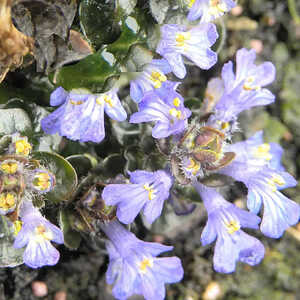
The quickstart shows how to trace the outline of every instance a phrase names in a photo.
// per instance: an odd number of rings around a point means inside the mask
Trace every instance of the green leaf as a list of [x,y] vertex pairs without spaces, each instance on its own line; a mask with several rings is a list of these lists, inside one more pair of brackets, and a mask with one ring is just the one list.
[[140,27],[136,19],[130,16],[125,19],[125,20],[122,24],[122,32],[119,38],[113,43],[109,45],[108,44],[107,50],[115,55],[119,59],[123,59],[127,54],[130,47],[135,43],[144,41],[140,36]]
[[32,125],[30,119],[28,115],[24,110],[20,109],[0,109],[0,135],[12,134],[16,132],[24,133],[29,132],[32,130]]
[[24,249],[17,249],[13,247],[14,238],[13,227],[9,227],[8,222],[8,221],[5,216],[1,216],[0,221],[0,267],[14,267],[23,264],[23,255]]
[[92,167],[92,163],[89,157],[80,154],[78,155],[73,155],[66,158],[71,164],[74,168],[75,169],[78,176],[79,177],[83,175],[86,175],[88,172]]
[[33,159],[39,160],[42,165],[55,175],[56,180],[56,184],[52,191],[45,194],[45,198],[55,203],[59,203],[62,201],[69,201],[77,185],[77,175],[74,169],[70,163],[61,156],[57,154],[48,152],[33,152],[32,155]]
[[128,122],[117,122],[113,121],[111,122],[112,126],[112,132],[113,134],[121,145],[132,145],[134,142],[134,140],[139,138],[140,130],[140,128],[135,124],[131,124]]
[[67,90],[70,90],[76,88],[85,88],[90,89],[93,93],[97,92],[101,92],[105,82],[107,78],[112,76],[118,74],[118,72],[115,66],[116,59],[113,55],[105,50],[101,51],[94,54],[88,56],[84,59],[74,65],[64,67],[59,70],[56,74],[53,80],[57,85],[61,86]]
[[152,61],[153,57],[153,53],[140,44],[136,44],[131,47],[128,57],[126,59],[126,66],[129,71],[136,72],[142,71],[144,66]]
[[69,209],[61,209],[59,213],[59,223],[64,235],[64,245],[70,249],[74,250],[78,248],[82,239],[80,233],[72,229],[71,223],[73,218],[75,217],[73,212]]
[[82,0],[80,6],[79,11],[80,25],[84,34],[89,41],[98,49],[102,44],[106,44],[111,43],[117,39],[120,34],[120,28],[119,24],[120,18],[115,12],[115,5],[114,1],[92,0]]
[[96,168],[96,170],[100,172],[100,174],[106,178],[112,178],[118,175],[119,174],[123,174],[125,165],[126,165],[126,160],[122,155],[118,154],[111,154],[102,161]]

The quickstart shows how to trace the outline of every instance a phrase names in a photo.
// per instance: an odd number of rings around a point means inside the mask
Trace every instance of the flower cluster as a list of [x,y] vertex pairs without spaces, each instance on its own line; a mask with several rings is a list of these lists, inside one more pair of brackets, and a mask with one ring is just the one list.
[[[218,37],[216,26],[210,22],[221,16],[235,6],[235,0],[185,0],[189,11],[187,17],[189,21],[200,21],[195,25],[164,24],[160,28],[160,39],[155,50],[159,58],[154,58],[130,83],[130,95],[139,109],[130,116],[129,123],[155,122],[152,133],[160,148],[160,138],[168,146],[162,152],[169,157],[159,171],[137,170],[128,173],[130,178],[122,181],[110,180],[105,185],[100,198],[96,189],[90,198],[89,212],[97,208],[96,202],[101,198],[101,205],[114,215],[97,223],[108,238],[106,246],[110,258],[106,277],[108,284],[113,284],[113,295],[118,299],[126,299],[134,294],[141,294],[148,300],[165,299],[165,283],[177,282],[183,278],[182,262],[176,257],[157,258],[159,254],[173,249],[157,243],[143,242],[121,224],[131,224],[141,212],[147,223],[152,224],[162,213],[164,204],[175,195],[176,187],[187,185],[194,187],[203,200],[208,219],[201,236],[203,246],[215,242],[213,265],[217,272],[232,273],[239,261],[252,266],[257,265],[264,257],[264,245],[257,239],[241,229],[260,229],[263,234],[272,238],[279,238],[287,228],[297,223],[300,217],[300,206],[281,193],[282,189],[295,186],[298,182],[284,170],[281,160],[283,149],[276,143],[264,143],[262,130],[243,142],[232,143],[234,133],[238,130],[238,118],[240,113],[253,107],[267,105],[275,101],[275,96],[265,87],[275,79],[275,66],[270,62],[255,64],[256,54],[254,50],[240,49],[236,55],[236,68],[231,60],[223,66],[221,77],[211,79],[208,83],[203,103],[203,115],[189,123],[192,112],[184,105],[184,99],[177,90],[180,83],[167,79],[171,72],[179,79],[185,78],[187,72],[185,64],[187,60],[202,69],[209,69],[217,62],[217,54],[211,49]],[[42,129],[49,134],[57,133],[72,140],[100,143],[105,138],[104,111],[111,118],[120,122],[128,118],[114,88],[102,94],[93,94],[76,90],[68,92],[59,86],[51,95],[50,105],[59,107],[42,120]],[[63,243],[63,238],[60,230],[43,218],[37,209],[30,203],[22,202],[20,215],[23,225],[15,240],[15,247],[25,247],[24,262],[33,268],[57,263],[59,254],[50,242]],[[247,211],[225,200],[220,191],[208,185],[206,178],[212,174],[225,177],[229,176],[237,181],[243,182],[247,188]],[[30,176],[32,189],[42,193],[50,191],[55,182],[51,174],[42,169],[35,169]],[[0,208],[10,212],[16,208],[15,194],[7,193],[0,196]],[[12,160],[0,163],[0,169],[9,176],[24,168]],[[18,154],[28,155],[31,149],[26,140],[14,144],[14,151]],[[263,206],[262,219],[258,216]]]
[[60,229],[45,219],[41,214],[38,208],[34,207],[32,200],[33,193],[38,197],[52,190],[55,185],[55,178],[53,174],[46,169],[41,167],[36,160],[33,162],[30,157],[32,147],[27,138],[17,133],[9,137],[11,142],[6,153],[0,157],[0,176],[1,182],[0,205],[0,214],[4,216],[6,221],[14,232],[15,239],[12,247],[19,248],[26,247],[22,257],[25,264],[32,268],[37,268],[46,265],[52,265],[56,264],[59,258],[59,252],[51,245],[50,240],[60,244],[63,243],[63,235]]

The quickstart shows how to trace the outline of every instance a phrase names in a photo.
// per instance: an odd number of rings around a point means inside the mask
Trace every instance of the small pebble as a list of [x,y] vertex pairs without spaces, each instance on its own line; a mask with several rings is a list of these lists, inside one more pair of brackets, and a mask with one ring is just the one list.
[[202,299],[205,300],[213,300],[220,299],[220,298],[222,295],[222,291],[220,286],[218,282],[212,281],[207,286],[202,296]]
[[47,295],[48,293],[48,288],[45,282],[39,281],[33,281],[31,285],[32,291],[34,296],[39,297],[43,297]]
[[156,234],[158,235],[153,235],[153,241],[159,243],[163,243],[165,239],[164,236],[160,235]]
[[67,293],[64,291],[59,291],[55,293],[54,300],[66,300],[67,298]]
[[256,39],[252,39],[250,42],[251,49],[252,47],[256,52],[257,53],[259,54],[260,53],[263,51],[263,44],[261,40]]
[[230,11],[232,15],[237,16],[241,15],[243,11],[243,7],[239,5],[235,6],[235,7],[230,10],[232,11]]

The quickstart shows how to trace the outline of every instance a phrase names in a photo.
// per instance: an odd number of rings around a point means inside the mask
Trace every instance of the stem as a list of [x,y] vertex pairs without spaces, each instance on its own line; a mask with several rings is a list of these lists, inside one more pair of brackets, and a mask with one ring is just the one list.
[[300,25],[300,17],[297,11],[297,9],[296,4],[294,0],[288,0],[288,7],[290,14],[292,17],[295,23],[295,24]]
[[219,23],[221,27],[220,42],[218,47],[216,51],[217,54],[221,51],[224,46],[226,39],[227,34],[226,27],[224,23],[223,18],[219,18]]

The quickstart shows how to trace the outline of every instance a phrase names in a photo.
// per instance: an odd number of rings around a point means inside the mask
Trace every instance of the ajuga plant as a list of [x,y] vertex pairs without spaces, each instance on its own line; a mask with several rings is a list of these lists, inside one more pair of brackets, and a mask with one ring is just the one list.
[[[165,299],[165,284],[180,282],[185,274],[179,257],[160,254],[171,251],[174,247],[139,239],[129,228],[137,232],[143,221],[148,227],[164,213],[164,206],[174,207],[176,214],[194,214],[195,203],[201,198],[207,213],[207,221],[200,238],[203,245],[214,244],[213,269],[224,274],[234,272],[238,261],[253,266],[260,263],[266,253],[263,244],[243,228],[260,230],[267,237],[280,238],[287,228],[297,223],[300,216],[300,206],[285,196],[280,190],[295,186],[297,182],[285,169],[281,162],[283,150],[279,144],[264,142],[262,130],[245,140],[236,141],[242,132],[239,125],[239,114],[256,106],[270,105],[276,99],[267,86],[275,80],[275,66],[270,62],[257,63],[255,50],[242,48],[236,52],[235,59],[224,64],[220,76],[209,80],[203,98],[196,101],[196,108],[187,104],[180,92],[192,64],[201,69],[201,74],[215,65],[224,44],[226,27],[221,18],[237,4],[231,0],[138,1],[80,1],[77,24],[85,38],[80,37],[81,46],[88,44],[93,53],[70,65],[62,66],[71,59],[64,59],[54,67],[51,63],[44,71],[49,74],[50,108],[14,99],[4,105],[0,112],[8,126],[2,128],[0,168],[1,175],[0,212],[8,257],[2,256],[2,266],[14,266],[24,262],[28,267],[37,268],[58,263],[59,255],[56,245],[64,243],[69,249],[77,249],[81,243],[89,243],[89,239],[104,240],[109,260],[106,273],[106,279],[116,299],[125,299],[137,293],[148,300]],[[241,181],[247,189],[247,202],[243,209],[226,200],[226,186]],[[174,204],[181,192],[187,209],[179,212]],[[39,53],[46,53],[38,36],[32,36],[41,47],[34,53],[36,61],[40,61]],[[198,198],[189,197],[185,190],[193,190],[199,194]],[[69,15],[66,27],[67,33],[76,12],[76,6],[73,17]],[[59,5],[49,1],[49,10],[55,10]],[[66,159],[54,152],[60,152]],[[128,226],[138,220],[135,226]],[[33,116],[33,123],[28,116]]]

